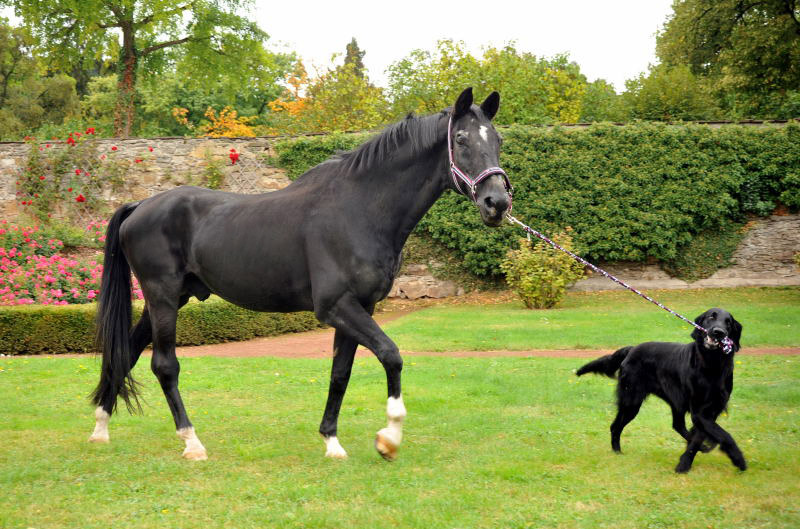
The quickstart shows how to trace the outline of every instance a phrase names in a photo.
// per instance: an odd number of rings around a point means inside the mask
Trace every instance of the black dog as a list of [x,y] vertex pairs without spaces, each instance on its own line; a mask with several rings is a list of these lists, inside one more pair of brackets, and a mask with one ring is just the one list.
[[[620,436],[625,426],[636,417],[642,403],[649,394],[654,394],[667,402],[672,409],[673,427],[688,443],[675,470],[680,473],[689,472],[698,449],[708,453],[717,443],[739,470],[746,470],[746,460],[731,435],[716,423],[716,418],[726,409],[733,385],[734,353],[739,350],[742,325],[727,311],[713,307],[696,318],[695,323],[708,331],[708,335],[695,328],[691,335],[695,342],[686,344],[651,342],[626,347],[588,363],[577,371],[578,376],[588,373],[601,373],[613,378],[619,370],[619,379],[617,387],[618,413],[610,428],[613,451],[620,452]],[[721,343],[726,336],[734,343],[732,354],[725,354]],[[686,431],[685,416],[687,412],[691,414],[693,425],[691,431]],[[704,446],[706,438],[713,444]]]

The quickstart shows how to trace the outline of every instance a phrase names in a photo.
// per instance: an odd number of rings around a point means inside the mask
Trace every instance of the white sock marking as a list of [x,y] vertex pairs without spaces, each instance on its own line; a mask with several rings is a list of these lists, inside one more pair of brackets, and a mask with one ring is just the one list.
[[95,411],[96,424],[93,432],[89,439],[90,442],[109,442],[109,437],[108,426],[110,419],[110,415],[101,407],[97,407]]
[[193,427],[188,427],[177,430],[176,433],[178,437],[185,441],[185,449],[182,456],[188,459],[201,460],[207,459],[206,451],[204,447],[197,436]]
[[328,457],[338,459],[347,459],[347,454],[339,442],[336,436],[332,436],[330,437],[325,437],[324,439],[326,446],[326,452],[325,456]]
[[386,428],[382,429],[379,433],[396,446],[399,446],[402,440],[402,427],[404,419],[407,414],[403,401],[402,395],[397,398],[389,397],[387,403],[387,412],[388,424]]

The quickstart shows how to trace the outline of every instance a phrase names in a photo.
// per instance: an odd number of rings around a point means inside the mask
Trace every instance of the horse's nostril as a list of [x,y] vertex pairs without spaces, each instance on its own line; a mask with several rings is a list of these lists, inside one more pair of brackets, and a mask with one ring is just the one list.
[[496,209],[500,211],[504,211],[508,209],[508,207],[509,203],[507,198],[506,197],[502,197],[497,199],[494,201],[494,206]]

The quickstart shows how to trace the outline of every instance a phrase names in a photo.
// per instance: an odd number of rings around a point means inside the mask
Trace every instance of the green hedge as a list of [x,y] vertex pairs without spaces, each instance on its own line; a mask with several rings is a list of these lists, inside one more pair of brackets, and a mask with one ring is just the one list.
[[[93,352],[95,304],[58,306],[0,306],[0,354],[17,354],[76,353]],[[177,345],[198,345],[250,339],[257,337],[304,331],[322,327],[312,313],[302,312],[288,314],[255,312],[240,308],[213,296],[205,302],[191,302],[179,311],[177,329]],[[138,320],[143,306],[134,303],[134,317]]]
[[[673,125],[644,123],[621,126],[601,124],[582,129],[516,126],[500,131],[505,140],[501,160],[515,187],[514,215],[541,231],[553,234],[571,225],[578,253],[594,261],[682,261],[672,269],[686,269],[683,257],[699,234],[718,232],[731,235],[748,215],[768,215],[780,201],[792,208],[800,207],[800,125],[753,127],[737,126]],[[446,193],[420,222],[416,233],[426,234],[459,254],[470,272],[483,278],[499,274],[499,262],[520,233],[510,226],[495,230],[483,226],[473,204],[454,193]],[[295,177],[333,153],[337,149],[352,147],[365,136],[335,136],[310,137],[278,144],[279,163]]]

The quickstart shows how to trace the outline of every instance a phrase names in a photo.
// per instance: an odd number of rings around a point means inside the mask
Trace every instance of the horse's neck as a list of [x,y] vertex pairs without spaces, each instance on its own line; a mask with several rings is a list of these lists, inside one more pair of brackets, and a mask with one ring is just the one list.
[[419,157],[410,163],[406,163],[394,161],[386,166],[372,169],[366,179],[362,181],[363,189],[364,210],[371,218],[369,219],[377,235],[386,237],[397,253],[401,250],[411,232],[425,214],[441,195],[445,188],[441,175],[446,171],[447,163],[446,155],[439,149],[433,150],[430,156]]

